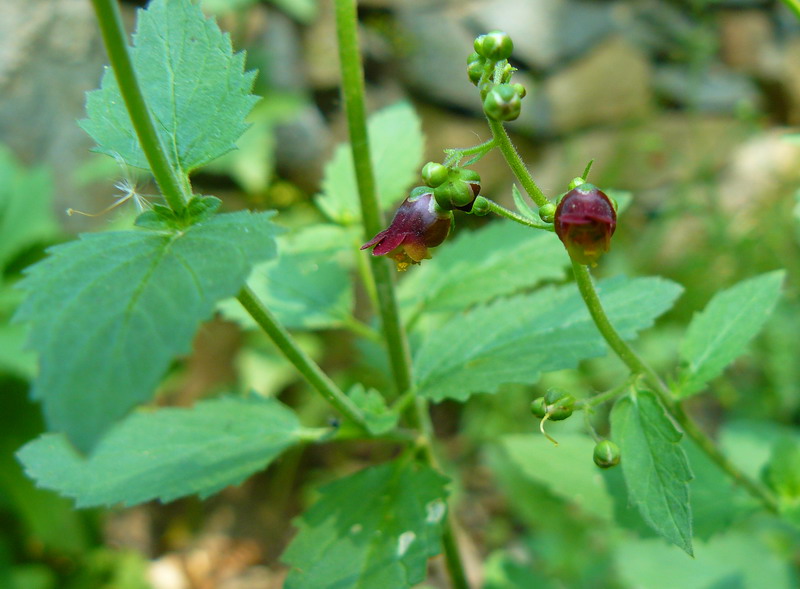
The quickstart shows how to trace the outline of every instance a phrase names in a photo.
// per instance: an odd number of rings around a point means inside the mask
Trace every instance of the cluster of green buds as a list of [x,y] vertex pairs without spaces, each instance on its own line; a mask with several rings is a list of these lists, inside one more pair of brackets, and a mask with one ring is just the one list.
[[422,176],[427,185],[432,188],[436,203],[444,210],[458,209],[469,213],[476,198],[480,193],[481,181],[479,174],[473,170],[456,167],[448,167],[435,162],[429,162],[422,168]]
[[480,89],[485,114],[492,120],[501,121],[512,121],[519,117],[521,110],[521,101],[527,93],[525,88],[520,84],[510,84],[511,76],[515,70],[507,61],[513,51],[513,43],[509,35],[500,31],[493,31],[475,38],[474,47],[475,51],[467,59],[467,74],[472,83]]
[[534,400],[531,404],[531,411],[533,415],[540,419],[545,420],[558,421],[566,419],[572,415],[575,406],[576,400],[572,395],[568,394],[557,388],[552,388],[547,391],[545,395]]

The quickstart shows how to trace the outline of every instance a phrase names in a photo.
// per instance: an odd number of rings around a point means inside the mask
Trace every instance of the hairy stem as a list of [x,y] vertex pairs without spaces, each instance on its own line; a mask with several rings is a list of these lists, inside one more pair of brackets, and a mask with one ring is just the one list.
[[489,126],[491,130],[497,146],[500,150],[512,171],[534,202],[540,207],[550,203],[546,196],[536,184],[532,178],[515,147],[511,141],[502,123],[491,119],[487,118]]
[[537,222],[506,208],[492,200],[486,198],[490,211],[498,215],[509,219],[520,224],[530,227],[554,232],[553,225],[542,222]]
[[256,296],[249,287],[245,286],[237,297],[239,301],[258,324],[267,334],[288,360],[294,365],[310,386],[318,392],[347,419],[365,431],[367,431],[366,421],[362,412],[335,384],[309,356],[302,350],[288,331],[279,323],[277,319]]
[[[362,215],[365,241],[369,239],[383,229],[383,221],[377,197],[368,139],[364,95],[364,81],[358,45],[357,16],[355,0],[335,0],[337,36],[342,77],[342,89]],[[401,323],[394,288],[394,277],[389,263],[382,257],[370,256],[379,309],[394,379],[399,393],[411,387],[411,369],[409,349]]]
[[653,369],[637,355],[633,349],[620,336],[609,320],[602,305],[587,267],[574,261],[572,265],[579,291],[596,326],[610,347],[633,373],[642,375],[654,390],[672,417],[676,420],[688,437],[692,439],[708,457],[744,488],[768,510],[772,512],[778,512],[777,502],[766,489],[746,475],[721,452],[714,443],[685,412],[680,403],[675,400],[670,390]]
[[[356,0],[335,0],[336,25],[342,80],[342,88],[361,207],[365,239],[369,239],[382,229],[382,218],[376,193],[368,139],[364,95],[364,79],[358,44]],[[388,352],[396,390],[399,394],[411,389],[413,380],[408,342],[402,324],[395,295],[394,278],[388,262],[382,258],[371,256],[371,265]],[[443,548],[453,588],[467,589],[463,565],[454,538],[451,517],[444,522]],[[408,414],[412,426],[420,430],[425,450],[423,457],[428,464],[435,467],[436,461],[432,449],[432,429],[425,399],[417,398]]]
[[132,65],[116,0],[91,0],[97,17],[108,56],[124,101],[140,145],[162,194],[172,210],[176,212],[182,211],[190,196],[188,188],[178,172],[172,168],[166,156],[166,151],[156,131],[154,121],[147,107]]

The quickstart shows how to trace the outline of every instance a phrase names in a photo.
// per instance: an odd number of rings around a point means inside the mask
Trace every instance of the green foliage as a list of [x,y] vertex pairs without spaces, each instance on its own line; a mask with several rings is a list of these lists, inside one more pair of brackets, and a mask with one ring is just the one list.
[[607,522],[612,520],[612,500],[602,479],[598,474],[598,469],[592,461],[592,454],[595,442],[587,436],[573,433],[556,434],[560,445],[555,445],[537,432],[530,434],[517,434],[503,437],[500,442],[500,447],[521,476],[546,488],[553,494],[579,506],[585,513]]
[[721,373],[727,365],[742,353],[748,343],[761,329],[777,303],[785,273],[777,270],[748,280],[715,295],[703,312],[696,315],[690,324],[680,350],[682,366],[678,396],[687,397],[703,389],[706,384]]
[[[26,476],[13,454],[18,448],[43,430],[43,426],[39,408],[27,398],[27,388],[23,382],[3,379],[0,383],[0,388],[3,392],[3,410],[0,415],[0,511],[4,508],[14,514],[25,543],[38,544],[48,551],[76,555],[87,549],[90,545],[88,529],[85,518],[74,510],[71,502],[48,491],[36,488],[32,480]],[[11,529],[13,525],[5,518],[4,528]]]
[[[215,21],[205,18],[198,6],[187,0],[179,1],[153,0],[146,10],[140,11],[131,56],[138,81],[171,166],[184,175],[235,148],[235,142],[247,127],[245,118],[258,98],[250,94],[256,72],[244,72],[244,53],[233,53],[229,36],[221,32]],[[80,123],[96,142],[98,151],[121,159],[131,166],[148,169],[148,163],[140,147],[113,72],[109,69],[102,78],[101,89],[87,94],[87,118]]]
[[288,446],[297,443],[303,431],[293,412],[274,400],[253,396],[245,398],[228,397],[200,402],[191,408],[169,408],[134,413],[109,431],[89,458],[80,457],[62,434],[45,434],[22,448],[17,455],[27,473],[38,485],[75,499],[78,507],[121,504],[132,505],[154,499],[167,502],[194,492],[205,498],[229,485],[238,484],[254,473],[263,469]]
[[[357,238],[348,230],[332,224],[319,224],[307,227],[296,232],[279,237],[277,241],[280,255],[277,259],[257,266],[247,282],[254,292],[279,319],[284,326],[291,329],[326,329],[342,327],[352,318],[353,290],[350,268]],[[250,327],[255,327],[255,323],[237,303],[224,305],[226,315]]]
[[26,170],[17,163],[8,149],[0,145],[0,237],[0,268],[5,268],[10,261],[23,250],[38,243],[49,242],[60,234],[51,208],[52,180],[48,171],[42,168]]
[[[294,18],[302,23],[308,24],[312,22],[317,13],[318,9],[317,0],[268,0],[273,4]],[[257,2],[257,0],[202,0],[201,5],[205,11],[217,14],[221,14],[243,9]]]
[[188,351],[199,322],[209,318],[217,302],[240,291],[253,265],[276,254],[273,237],[277,229],[270,221],[271,214],[240,212],[217,216],[179,233],[139,230],[82,235],[81,240],[51,248],[49,257],[31,268],[20,286],[30,293],[18,311],[17,319],[30,321],[30,346],[40,354],[41,370],[33,385],[32,395],[43,402],[46,419],[50,428],[64,432],[83,451],[89,450],[105,430],[132,407],[150,397],[173,357]]
[[[417,177],[423,156],[424,142],[419,119],[410,104],[403,102],[386,108],[371,116],[368,123],[368,130],[377,190],[382,207],[387,208],[404,197],[407,190]],[[361,216],[352,154],[349,143],[337,146],[334,156],[326,166],[322,194],[317,197],[316,201],[321,210],[333,221],[346,225],[358,222]]]
[[763,478],[768,487],[774,492],[780,503],[781,509],[793,523],[800,526],[800,445],[797,440],[786,437],[782,437],[774,444],[771,456],[763,471]]
[[353,387],[348,391],[348,395],[351,399],[359,408],[364,413],[369,431],[374,435],[380,435],[389,432],[397,426],[399,416],[389,410],[384,399],[379,392],[373,389],[365,390],[363,386],[359,384]]
[[492,223],[477,231],[459,233],[453,241],[442,246],[431,260],[427,261],[401,282],[398,293],[401,304],[418,312],[456,312],[503,295],[510,295],[548,280],[561,280],[569,260],[562,245],[554,235],[542,232],[533,233],[530,229],[512,222],[500,221]]
[[705,543],[697,543],[695,559],[689,559],[682,553],[658,540],[628,540],[622,542],[615,552],[616,565],[626,586],[653,589],[680,589],[752,588],[789,589],[796,586],[787,562],[765,545],[757,535],[750,533],[734,532]]
[[[415,378],[420,395],[437,401],[446,398],[465,400],[473,393],[482,392],[494,393],[502,383],[534,383],[543,372],[575,367],[580,360],[603,355],[607,349],[574,285],[558,287],[546,287],[532,294],[502,299],[459,316],[429,335],[415,355]],[[607,280],[600,284],[600,296],[611,320],[623,336],[630,339],[639,331],[650,326],[657,317],[669,309],[682,290],[678,285],[659,278],[625,279]]]
[[288,589],[310,588],[319,589],[342,587],[409,587],[424,580],[428,558],[440,553],[442,524],[446,514],[446,478],[428,467],[399,460],[363,470],[346,478],[338,480],[321,489],[321,499],[301,516],[297,523],[299,532],[282,558],[293,567],[284,585]]
[[658,533],[692,555],[692,532],[691,509],[689,501],[689,482],[692,476],[686,456],[679,444],[682,434],[677,430],[654,394],[648,391],[639,391],[618,400],[611,413],[612,434],[622,453],[622,468],[631,501],[636,505],[644,520]]

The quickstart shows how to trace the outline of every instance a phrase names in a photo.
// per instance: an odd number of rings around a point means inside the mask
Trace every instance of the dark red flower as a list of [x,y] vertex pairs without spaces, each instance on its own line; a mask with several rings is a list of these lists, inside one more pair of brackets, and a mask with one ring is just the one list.
[[380,232],[371,240],[362,246],[362,250],[374,246],[372,254],[377,256],[386,255],[395,260],[399,271],[406,270],[410,264],[420,263],[422,259],[431,258],[428,248],[440,245],[448,235],[452,221],[452,212],[442,210],[437,204],[429,188],[428,192],[414,191],[400,206],[388,228]]
[[609,250],[611,237],[616,229],[616,212],[608,196],[591,184],[585,183],[570,191],[562,198],[555,212],[554,223],[555,232],[564,244],[572,259],[581,264],[595,265],[598,259]]

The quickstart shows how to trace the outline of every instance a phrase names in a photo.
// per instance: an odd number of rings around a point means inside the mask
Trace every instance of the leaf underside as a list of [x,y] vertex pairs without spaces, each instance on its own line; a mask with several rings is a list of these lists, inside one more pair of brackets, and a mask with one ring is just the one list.
[[653,392],[641,391],[618,400],[611,412],[612,437],[621,449],[621,462],[626,486],[631,500],[637,507],[644,520],[653,530],[691,555],[692,551],[692,525],[691,506],[689,502],[689,483],[692,477],[686,455],[679,443],[682,435],[675,427]]

